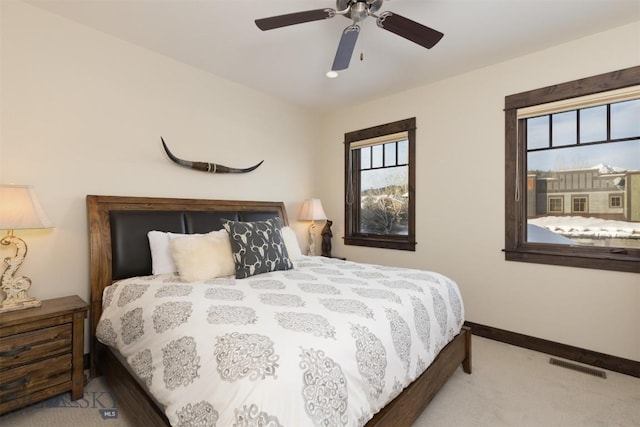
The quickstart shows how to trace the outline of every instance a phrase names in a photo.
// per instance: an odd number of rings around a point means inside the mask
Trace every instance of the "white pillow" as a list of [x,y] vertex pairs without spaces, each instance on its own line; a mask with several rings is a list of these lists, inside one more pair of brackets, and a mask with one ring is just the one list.
[[218,277],[230,276],[235,274],[235,267],[228,235],[224,229],[203,235],[185,235],[181,237],[175,236],[170,238],[171,254],[181,278],[186,281],[200,281]]
[[302,257],[302,253],[298,243],[297,237],[294,231],[289,226],[281,227],[281,232],[289,257],[290,261],[296,261]]
[[152,274],[156,275],[161,274],[177,272],[177,268],[172,257],[170,249],[170,240],[172,236],[185,236],[185,234],[172,233],[157,231],[151,231],[147,233],[149,241],[152,260]]
[[[192,236],[204,236],[207,234],[199,234],[195,233],[191,234],[186,234],[158,231],[151,231],[147,233],[150,245],[150,250],[152,258],[152,274],[156,275],[168,273],[177,273],[178,269],[174,261],[171,251],[170,243],[172,239],[176,238]],[[216,231],[225,234],[218,237],[228,239],[228,233],[224,230],[220,230]]]

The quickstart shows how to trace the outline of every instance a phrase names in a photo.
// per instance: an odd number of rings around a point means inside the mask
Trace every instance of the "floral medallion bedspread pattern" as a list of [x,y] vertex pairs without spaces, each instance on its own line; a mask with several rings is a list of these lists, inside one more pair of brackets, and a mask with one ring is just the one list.
[[97,336],[100,341],[117,349],[126,359],[131,369],[159,403],[164,405],[167,416],[173,426],[269,426],[273,427],[334,426],[362,426],[425,370],[444,346],[460,331],[464,317],[464,309],[458,286],[450,279],[434,272],[378,266],[318,257],[302,257],[292,270],[271,272],[245,279],[221,278],[195,283],[181,282],[178,276],[169,274],[122,280],[105,289],[103,297],[103,314],[97,329]]

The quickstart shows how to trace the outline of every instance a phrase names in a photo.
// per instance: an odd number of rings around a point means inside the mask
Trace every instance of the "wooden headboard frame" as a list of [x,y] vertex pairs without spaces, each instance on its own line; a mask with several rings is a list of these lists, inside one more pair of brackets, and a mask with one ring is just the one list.
[[[95,337],[95,331],[102,312],[102,300],[103,290],[112,283],[112,250],[110,212],[115,211],[178,211],[249,212],[272,212],[279,217],[284,225],[289,225],[284,203],[280,202],[194,199],[137,197],[88,195],[86,199],[88,218],[90,269],[91,299],[90,328],[90,338],[91,354],[94,355]],[[92,359],[92,375],[96,373]]]

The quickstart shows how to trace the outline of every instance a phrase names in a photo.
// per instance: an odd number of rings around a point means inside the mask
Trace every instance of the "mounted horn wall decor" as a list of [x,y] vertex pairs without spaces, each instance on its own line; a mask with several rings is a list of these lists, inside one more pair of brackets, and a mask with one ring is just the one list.
[[246,173],[254,170],[262,164],[264,160],[251,167],[245,168],[233,168],[214,163],[202,162],[195,162],[183,160],[175,156],[168,148],[162,137],[161,138],[162,144],[165,151],[169,158],[175,163],[182,166],[201,171],[211,173]]

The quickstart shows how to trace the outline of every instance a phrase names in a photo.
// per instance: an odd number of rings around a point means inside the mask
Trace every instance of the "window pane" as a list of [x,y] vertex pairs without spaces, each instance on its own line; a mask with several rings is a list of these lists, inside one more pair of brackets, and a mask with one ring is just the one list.
[[372,154],[372,162],[371,167],[373,168],[382,167],[383,165],[383,146],[381,145],[371,146]]
[[549,116],[541,116],[527,119],[527,149],[537,149],[549,147]]
[[361,171],[361,204],[359,233],[379,234],[408,235],[408,166],[402,166],[389,168]]
[[552,117],[552,146],[554,147],[570,145],[576,144],[577,134],[577,113],[575,110],[566,112],[553,114]]
[[602,144],[567,147],[555,150],[534,151],[527,154],[527,190],[526,201],[528,225],[527,241],[592,246],[640,248],[640,204],[631,204],[625,208],[624,194],[632,194],[640,189],[640,139]]
[[611,138],[614,139],[634,137],[640,137],[640,99],[611,104]]
[[360,149],[361,169],[370,169],[371,167],[371,147],[367,147]]
[[385,166],[394,166],[396,163],[396,144],[395,142],[393,143],[388,143],[384,145],[385,154],[384,165]]
[[602,141],[607,141],[607,106],[605,105],[579,110],[580,117],[580,142],[584,143]]
[[408,144],[408,140],[397,141],[398,153],[397,165],[404,165],[409,163]]

